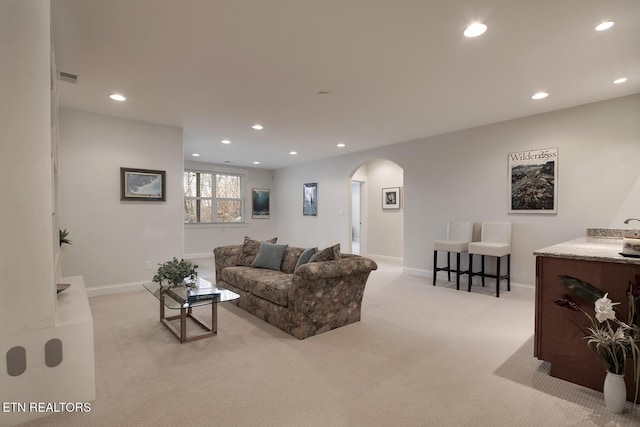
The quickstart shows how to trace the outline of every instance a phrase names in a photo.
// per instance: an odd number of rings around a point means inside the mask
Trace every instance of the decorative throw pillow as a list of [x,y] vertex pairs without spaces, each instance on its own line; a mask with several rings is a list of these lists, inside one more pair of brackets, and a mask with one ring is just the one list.
[[341,255],[340,254],[340,245],[339,243],[332,246],[326,248],[321,251],[317,252],[310,258],[309,262],[319,262],[324,261],[335,260],[340,259]]
[[260,242],[259,248],[255,257],[255,260],[252,262],[251,267],[271,269],[272,270],[280,271],[281,264],[284,253],[288,245],[279,245],[267,242]]
[[[243,248],[238,261],[238,265],[245,266],[250,266],[254,260],[257,253],[260,245],[260,241],[255,240],[248,238],[250,237],[245,236]],[[272,243],[276,243],[278,237],[267,240],[266,242]]]
[[310,258],[317,252],[318,248],[314,247],[315,248],[309,248],[304,250],[304,251],[300,256],[297,261],[295,268],[296,269],[300,266],[305,264],[309,262]]
[[305,248],[303,248],[292,246],[288,246],[288,247],[284,254],[281,266],[281,271],[288,274],[294,274],[296,264],[301,254],[304,252]]

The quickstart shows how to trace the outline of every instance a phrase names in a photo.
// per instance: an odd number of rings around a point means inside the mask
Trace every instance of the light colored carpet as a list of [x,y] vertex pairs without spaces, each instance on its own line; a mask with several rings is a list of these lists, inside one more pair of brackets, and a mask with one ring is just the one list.
[[533,358],[534,289],[516,286],[496,299],[491,288],[474,287],[472,293],[455,290],[455,285],[443,281],[433,288],[429,279],[402,275],[400,265],[381,262],[379,270],[372,273],[366,288],[361,322],[300,341],[228,303],[219,305],[218,336],[181,345],[158,320],[158,301],[145,291],[91,298],[95,329],[97,397],[89,414],[56,414],[24,425],[36,426],[372,426],[640,426],[640,411],[628,404],[625,414],[615,416],[606,410],[600,393],[548,376],[546,364]]

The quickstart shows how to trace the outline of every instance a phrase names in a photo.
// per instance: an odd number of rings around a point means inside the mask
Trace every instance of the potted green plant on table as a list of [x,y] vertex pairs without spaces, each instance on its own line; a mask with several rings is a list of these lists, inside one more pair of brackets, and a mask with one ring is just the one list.
[[640,303],[640,273],[635,276],[635,284],[630,282],[627,293],[629,301],[629,322],[623,322],[616,317],[616,307],[620,302],[613,302],[608,298],[608,294],[588,283],[574,277],[563,275],[559,276],[561,282],[572,291],[594,305],[595,318],[585,311],[568,296],[556,300],[555,304],[577,311],[583,312],[588,319],[590,326],[586,327],[580,327],[589,348],[595,351],[607,371],[604,386],[604,395],[607,408],[614,413],[622,413],[626,402],[626,388],[624,380],[625,367],[629,354],[633,360],[635,389],[634,402],[637,402],[640,383],[640,350],[638,344],[640,340],[640,314],[636,310]]
[[[172,286],[193,283],[196,279],[198,274],[197,271],[198,265],[194,264],[189,261],[182,259],[178,260],[175,256],[173,259],[162,264],[161,264],[152,280],[157,283],[162,287],[164,282],[168,282],[168,286]],[[190,279],[188,280],[185,284],[185,279]]]

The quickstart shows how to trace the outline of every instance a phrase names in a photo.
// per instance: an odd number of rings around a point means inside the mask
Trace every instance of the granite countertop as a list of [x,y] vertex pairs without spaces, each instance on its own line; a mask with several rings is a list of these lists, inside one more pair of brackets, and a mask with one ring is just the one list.
[[592,233],[590,228],[586,237],[582,237],[534,251],[534,255],[561,258],[581,260],[607,262],[631,264],[636,264],[640,265],[640,258],[625,257],[619,254],[622,252],[622,235],[616,236],[609,233]]

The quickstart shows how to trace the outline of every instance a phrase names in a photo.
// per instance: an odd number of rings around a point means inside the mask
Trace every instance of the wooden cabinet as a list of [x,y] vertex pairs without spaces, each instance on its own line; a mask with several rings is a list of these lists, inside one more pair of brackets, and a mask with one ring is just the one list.
[[[565,287],[559,280],[558,275],[569,275],[590,283],[608,293],[612,301],[621,303],[618,307],[618,317],[625,322],[628,318],[628,298],[626,293],[630,282],[635,280],[635,275],[640,273],[640,264],[605,262],[542,256],[536,256],[536,290],[534,355],[539,359],[550,362],[552,376],[597,390],[602,391],[605,371],[595,352],[589,349],[578,326],[589,326],[589,321],[583,313],[558,306],[553,301],[567,295],[588,313],[593,314],[592,304],[571,293]],[[632,361],[630,357],[626,366],[626,380],[628,400],[632,400],[635,393]]]

